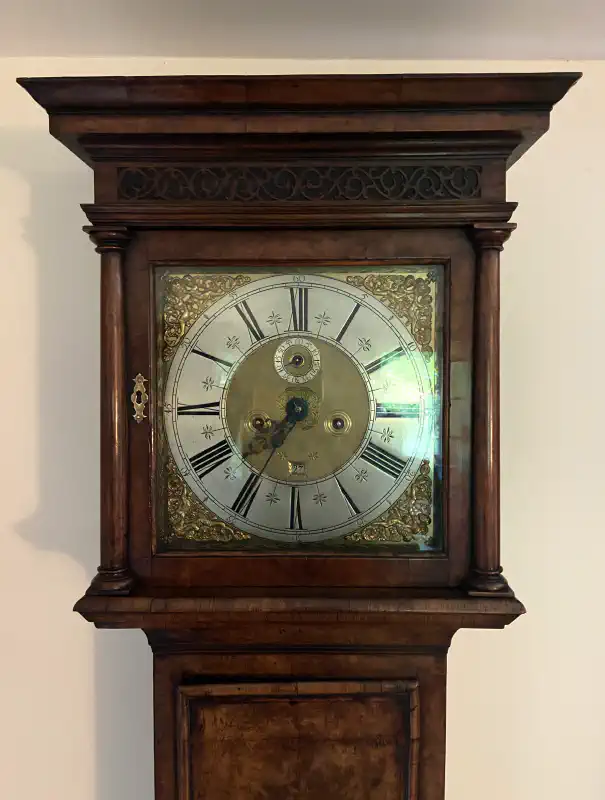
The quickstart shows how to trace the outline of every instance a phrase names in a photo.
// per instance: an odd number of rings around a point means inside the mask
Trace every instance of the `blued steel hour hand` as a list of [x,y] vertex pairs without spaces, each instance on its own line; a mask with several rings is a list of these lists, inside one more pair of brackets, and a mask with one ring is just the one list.
[[306,400],[294,397],[290,399],[286,405],[286,415],[280,424],[280,428],[279,433],[274,434],[271,438],[271,443],[272,449],[263,466],[259,472],[259,476],[263,474],[277,449],[283,445],[286,439],[298,422],[304,420],[308,413],[308,404]]

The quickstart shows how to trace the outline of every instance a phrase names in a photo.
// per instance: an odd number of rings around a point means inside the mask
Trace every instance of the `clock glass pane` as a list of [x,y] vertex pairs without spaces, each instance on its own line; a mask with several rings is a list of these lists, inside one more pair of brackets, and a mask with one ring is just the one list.
[[173,267],[156,272],[158,331],[155,524],[158,550],[262,550],[271,549],[426,554],[443,552],[442,485],[442,359],[443,277],[441,265],[319,270],[284,267],[278,270],[187,268]]

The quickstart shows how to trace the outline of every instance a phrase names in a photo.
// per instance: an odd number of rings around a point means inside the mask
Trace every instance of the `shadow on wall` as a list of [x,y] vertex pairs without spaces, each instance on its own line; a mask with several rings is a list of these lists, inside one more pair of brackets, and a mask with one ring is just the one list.
[[[80,229],[86,221],[78,206],[92,197],[92,172],[51,138],[46,131],[0,130],[0,166],[17,173],[30,189],[29,212],[15,232],[34,253],[37,289],[32,304],[29,323],[38,327],[34,410],[37,404],[38,495],[40,501],[35,513],[18,524],[18,533],[37,548],[66,554],[83,566],[88,577],[81,594],[97,569],[99,538],[99,261],[90,242]],[[97,800],[129,800],[153,797],[151,654],[142,633],[126,631],[95,631],[96,763]],[[58,579],[48,570],[49,586],[39,582],[39,603],[43,603],[52,581]]]

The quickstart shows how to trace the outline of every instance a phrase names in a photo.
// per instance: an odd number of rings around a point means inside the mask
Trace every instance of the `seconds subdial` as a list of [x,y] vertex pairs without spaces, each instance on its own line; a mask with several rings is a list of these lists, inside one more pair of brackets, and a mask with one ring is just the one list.
[[321,367],[321,359],[319,350],[315,344],[307,338],[297,337],[285,339],[276,349],[274,359],[275,368],[279,376],[288,383],[297,384],[307,383],[318,375]]

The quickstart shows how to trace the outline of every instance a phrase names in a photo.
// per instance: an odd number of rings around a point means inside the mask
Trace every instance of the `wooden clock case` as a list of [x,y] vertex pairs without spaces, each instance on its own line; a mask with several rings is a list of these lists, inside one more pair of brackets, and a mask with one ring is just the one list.
[[[452,635],[461,627],[502,628],[523,612],[500,567],[499,481],[499,254],[514,226],[509,221],[516,204],[506,201],[506,171],[548,128],[550,111],[580,75],[538,74],[510,75],[27,78],[18,82],[49,112],[51,133],[94,169],[94,203],[82,206],[91,224],[86,229],[101,256],[101,500],[101,562],[98,573],[76,610],[99,627],[142,628],[154,653],[156,800],[243,800],[295,798],[442,800],[444,794],[446,657]],[[153,490],[155,387],[152,269],[168,263],[232,266],[419,263],[444,263],[447,287],[445,333],[444,489],[445,549],[439,556],[333,554],[159,553],[156,548]]]

